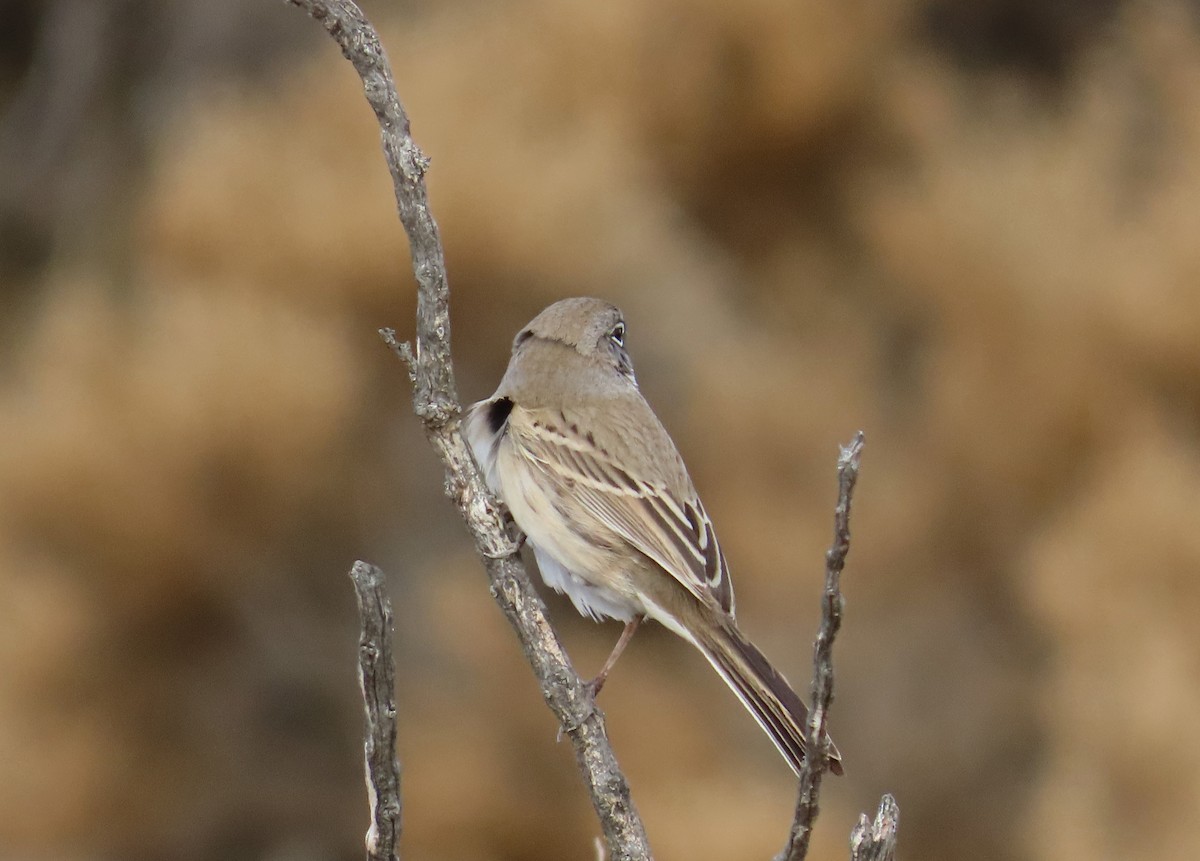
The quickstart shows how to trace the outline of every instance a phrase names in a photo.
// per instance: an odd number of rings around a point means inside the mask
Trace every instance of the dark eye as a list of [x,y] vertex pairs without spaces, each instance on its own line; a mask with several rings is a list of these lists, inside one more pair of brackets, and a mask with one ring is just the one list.
[[625,333],[625,327],[624,323],[617,323],[610,332],[609,337],[617,346],[623,346]]

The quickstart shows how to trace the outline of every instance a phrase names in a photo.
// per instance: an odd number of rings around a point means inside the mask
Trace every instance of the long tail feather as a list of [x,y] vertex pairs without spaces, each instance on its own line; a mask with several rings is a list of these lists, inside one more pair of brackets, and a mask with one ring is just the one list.
[[[713,633],[697,643],[709,661],[768,735],[797,775],[805,755],[805,730],[808,720],[808,709],[786,680],[770,663],[762,653],[734,627],[723,625],[712,629]],[[843,774],[841,755],[830,740],[829,751],[829,769],[835,774]]]

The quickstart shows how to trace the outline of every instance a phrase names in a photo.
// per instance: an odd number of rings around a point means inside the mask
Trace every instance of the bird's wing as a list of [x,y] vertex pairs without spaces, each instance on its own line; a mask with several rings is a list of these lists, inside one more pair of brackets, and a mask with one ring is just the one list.
[[[507,433],[516,451],[555,488],[566,503],[563,511],[571,517],[588,519],[607,528],[660,566],[703,603],[715,603],[728,613],[733,613],[733,592],[726,564],[710,519],[694,490],[682,497],[665,483],[642,479],[626,469],[589,433],[570,421],[559,411],[517,409],[509,417]],[[583,522],[584,531],[593,532],[591,523]]]

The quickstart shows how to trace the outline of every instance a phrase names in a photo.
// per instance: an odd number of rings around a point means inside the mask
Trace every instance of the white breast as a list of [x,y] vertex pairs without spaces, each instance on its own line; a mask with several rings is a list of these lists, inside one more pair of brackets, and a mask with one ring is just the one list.
[[646,612],[639,601],[617,585],[624,580],[624,572],[614,571],[611,553],[591,544],[568,527],[551,496],[538,481],[537,477],[503,433],[494,434],[488,426],[485,402],[473,406],[465,424],[465,435],[490,487],[505,503],[534,551],[543,581],[551,588],[568,596],[580,613],[598,620],[609,617],[625,622]]
[[523,457],[514,451],[511,442],[505,439],[498,446],[496,472],[500,486],[500,494],[533,548],[544,582],[550,587],[568,596],[580,612],[597,620],[609,617],[625,622],[645,612],[638,600],[619,587],[625,581],[625,572],[614,569],[612,553],[589,542],[568,526],[553,499]]

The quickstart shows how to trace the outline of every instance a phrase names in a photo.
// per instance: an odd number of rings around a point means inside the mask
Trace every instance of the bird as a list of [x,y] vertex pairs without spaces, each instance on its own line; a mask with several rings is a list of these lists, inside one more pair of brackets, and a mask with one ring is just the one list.
[[[463,431],[488,487],[505,505],[534,554],[544,584],[568,597],[581,614],[599,621],[612,618],[626,625],[590,689],[596,696],[636,630],[645,618],[659,623],[699,650],[770,738],[797,775],[806,755],[807,707],[785,678],[738,628],[730,572],[713,527],[674,442],[640,391],[626,345],[626,323],[620,310],[605,300],[586,297],[562,299],[548,306],[515,335],[509,363],[495,394],[468,409]],[[827,761],[832,773],[843,774],[841,754],[830,740]]]

